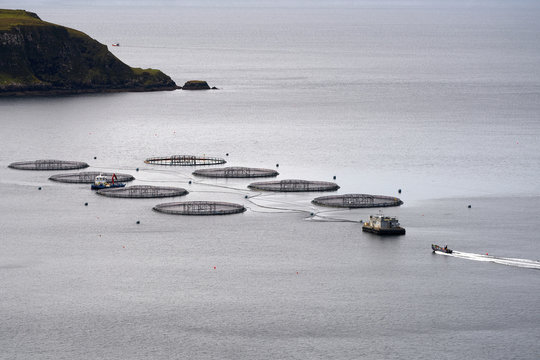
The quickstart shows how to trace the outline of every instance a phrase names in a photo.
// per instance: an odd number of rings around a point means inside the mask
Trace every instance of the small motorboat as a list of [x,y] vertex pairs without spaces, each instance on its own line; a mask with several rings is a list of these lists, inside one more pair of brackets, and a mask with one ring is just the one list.
[[111,45],[117,47],[121,45],[119,43],[115,43]]
[[91,189],[94,190],[109,188],[124,187],[127,185],[124,183],[117,182],[117,178],[116,174],[113,174],[109,181],[109,177],[101,174],[95,177],[95,179],[94,184],[91,185]]
[[446,244],[444,247],[443,247],[433,244],[431,245],[433,252],[437,252],[437,251],[445,253],[452,254],[453,250],[449,249]]

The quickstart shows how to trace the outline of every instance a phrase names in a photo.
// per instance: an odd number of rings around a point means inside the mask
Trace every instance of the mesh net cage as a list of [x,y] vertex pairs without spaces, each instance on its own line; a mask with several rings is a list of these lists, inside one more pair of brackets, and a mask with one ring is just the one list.
[[280,175],[277,171],[270,169],[257,168],[243,167],[224,167],[226,168],[210,169],[202,169],[194,171],[193,175],[205,177],[220,178],[245,178],[268,177],[274,177]]
[[311,181],[291,179],[289,180],[273,181],[263,182],[259,182],[251,183],[248,187],[255,190],[273,191],[280,192],[299,192],[322,191],[335,191],[339,189],[339,186],[335,183],[331,182],[319,181]]
[[82,162],[73,161],[55,160],[50,159],[48,160],[38,160],[32,161],[14,162],[8,165],[9,168],[17,169],[22,170],[44,170],[42,171],[51,170],[69,170],[80,169],[89,167],[88,163]]
[[136,185],[122,188],[107,188],[98,190],[97,194],[109,197],[122,198],[156,198],[169,197],[182,196],[188,194],[188,191],[182,188],[172,187],[168,187],[144,185]]
[[177,166],[189,166],[210,165],[214,165],[225,164],[226,162],[223,158],[213,157],[190,155],[170,155],[172,156],[156,157],[147,158],[144,162],[148,164],[160,165]]
[[398,198],[394,197],[380,195],[360,194],[347,194],[343,195],[335,195],[318,197],[312,200],[312,204],[323,206],[341,208],[361,208],[384,207],[399,206],[403,204],[403,201]]
[[96,176],[101,175],[106,176],[111,183],[113,174],[116,175],[115,182],[126,182],[136,180],[132,175],[119,173],[101,172],[80,172],[78,173],[60,174],[52,175],[49,179],[53,181],[68,183],[94,183]]
[[164,213],[178,215],[224,215],[241,213],[247,210],[243,205],[225,202],[201,201],[191,201],[189,202],[176,202],[159,204],[154,207],[153,210]]

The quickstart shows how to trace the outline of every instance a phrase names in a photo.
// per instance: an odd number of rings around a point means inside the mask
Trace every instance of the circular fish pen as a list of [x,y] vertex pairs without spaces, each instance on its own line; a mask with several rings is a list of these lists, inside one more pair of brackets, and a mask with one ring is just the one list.
[[251,183],[248,187],[254,190],[272,191],[281,192],[300,192],[323,191],[335,191],[339,189],[339,187],[336,183],[330,182],[318,181],[314,181],[298,180],[292,179],[290,180],[273,181],[265,182],[259,182]]
[[54,160],[39,160],[31,161],[15,162],[8,165],[9,168],[17,169],[22,170],[40,170],[44,171],[51,170],[69,170],[80,169],[89,167],[88,163],[74,161]]
[[169,197],[182,196],[188,194],[188,191],[182,188],[172,187],[167,187],[143,185],[136,185],[122,188],[107,188],[98,190],[97,194],[109,197],[122,198],[156,198]]
[[147,158],[144,162],[148,164],[160,165],[175,166],[193,166],[210,165],[214,165],[225,164],[226,162],[223,158],[212,157],[189,155],[171,155],[173,156],[157,157]]
[[277,171],[270,169],[257,168],[241,167],[225,167],[227,168],[211,169],[202,169],[194,171],[193,175],[205,177],[220,178],[245,178],[268,177],[272,177],[280,175]]
[[101,172],[80,172],[78,173],[60,174],[52,175],[49,179],[53,181],[61,182],[66,183],[94,183],[96,176],[102,175],[108,177],[109,182],[112,182],[112,177],[114,173],[116,176],[115,182],[125,182],[132,181],[135,179],[132,175],[119,173]]
[[343,195],[335,195],[318,197],[311,201],[313,204],[323,206],[341,208],[361,208],[384,207],[399,206],[403,204],[403,201],[398,198],[394,197],[378,195],[360,194],[347,194]]
[[203,201],[191,201],[189,202],[180,202],[164,203],[156,205],[153,210],[164,213],[178,215],[224,215],[241,213],[247,210],[243,205],[225,202]]

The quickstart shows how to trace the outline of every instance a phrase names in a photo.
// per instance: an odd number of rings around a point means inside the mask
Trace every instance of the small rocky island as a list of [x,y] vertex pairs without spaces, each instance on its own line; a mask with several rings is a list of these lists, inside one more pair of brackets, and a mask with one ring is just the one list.
[[184,90],[208,90],[212,89],[213,90],[217,90],[217,88],[215,87],[210,87],[206,81],[198,80],[191,80],[186,82],[182,88]]
[[49,95],[103,92],[142,91],[174,90],[179,88],[171,78],[159,70],[151,69],[132,68],[121,61],[108,51],[107,47],[80,31],[43,21],[36,14],[22,10],[0,10],[0,96]]

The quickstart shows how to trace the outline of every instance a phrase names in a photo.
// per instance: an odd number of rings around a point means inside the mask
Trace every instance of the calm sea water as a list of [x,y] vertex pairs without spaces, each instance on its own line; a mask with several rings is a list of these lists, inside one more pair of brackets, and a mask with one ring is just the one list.
[[[7,1],[2,7],[33,9],[45,20],[80,29],[105,44],[121,43],[110,51],[131,66],[160,68],[179,84],[191,79],[204,79],[221,91],[133,93],[0,100],[0,233],[0,358],[11,359],[317,359],[537,359],[540,349],[539,270],[524,267],[532,262],[505,262],[499,258],[539,260],[540,176],[540,6],[534,2],[456,2],[415,1],[375,2],[188,3],[100,2],[91,7],[79,2]],[[280,179],[335,180],[341,187],[338,193],[365,193],[398,196],[406,203],[402,207],[385,209],[385,214],[398,216],[408,235],[385,240],[362,232],[359,222],[378,210],[335,211],[316,207],[309,202],[319,194],[265,194],[246,200],[248,180],[203,180],[192,177],[190,168],[163,168],[143,164],[146,157],[171,154],[202,154],[226,157],[229,165],[275,168],[279,163]],[[87,185],[60,184],[46,179],[57,172],[25,172],[6,168],[10,162],[48,158],[87,161],[93,170],[133,173],[137,184],[173,185],[190,190],[185,200],[233,201],[249,207],[245,214],[219,217],[177,217],[152,212],[153,205],[169,200],[109,199],[92,194]],[[431,254],[430,243],[446,244],[467,256],[453,257]]]

